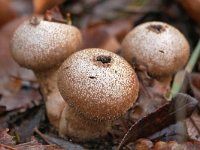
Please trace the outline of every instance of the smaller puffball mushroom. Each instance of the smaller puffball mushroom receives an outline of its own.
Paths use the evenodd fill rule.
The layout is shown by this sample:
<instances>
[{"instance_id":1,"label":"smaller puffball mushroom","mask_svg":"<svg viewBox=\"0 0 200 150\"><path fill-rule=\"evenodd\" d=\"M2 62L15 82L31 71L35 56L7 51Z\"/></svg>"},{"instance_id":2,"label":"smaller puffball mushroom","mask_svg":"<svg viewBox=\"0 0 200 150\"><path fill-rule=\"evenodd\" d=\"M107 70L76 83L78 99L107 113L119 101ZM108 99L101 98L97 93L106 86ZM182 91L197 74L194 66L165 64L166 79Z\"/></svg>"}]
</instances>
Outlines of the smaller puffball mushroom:
<instances>
[{"instance_id":1,"label":"smaller puffball mushroom","mask_svg":"<svg viewBox=\"0 0 200 150\"><path fill-rule=\"evenodd\" d=\"M91 140L103 136L110 130L111 126L111 121L123 115L133 104L138 96L139 86L137 77L134 71L130 65L121 57L111 52L101 49L94 48L92 49L88 49L82 50L73 54L64 62L59 70L58 77L58 87L61 94L68 105L65 108L62 114L61 119L59 130L59 134L62 136L68 136L72 139L76 141L84 141Z\"/></svg>"},{"instance_id":2,"label":"smaller puffball mushroom","mask_svg":"<svg viewBox=\"0 0 200 150\"><path fill-rule=\"evenodd\" d=\"M172 75L182 68L183 68L187 61L189 57L190 50L188 42L182 33L172 26L168 24L161 22L153 21L155 22L150 22L144 23L136 27L130 32L127 34L122 43L122 48L121 55L128 61L132 64L135 64L136 69L142 66L146 68L147 72L150 76L155 78L161 81L170 82Z\"/></svg>"},{"instance_id":3,"label":"smaller puffball mushroom","mask_svg":"<svg viewBox=\"0 0 200 150\"><path fill-rule=\"evenodd\" d=\"M27 20L19 26L15 32L11 41L11 52L13 57L19 65L33 70L38 79L40 83L42 92L45 100L47 115L51 123L56 127L58 127L62 110L66 104L59 92L57 88L57 71L60 66L65 59L71 54L76 51L80 48L82 42L81 33L77 28L73 26L60 23L46 21L39 17L35 16L28 20Z\"/></svg>"}]
</instances>

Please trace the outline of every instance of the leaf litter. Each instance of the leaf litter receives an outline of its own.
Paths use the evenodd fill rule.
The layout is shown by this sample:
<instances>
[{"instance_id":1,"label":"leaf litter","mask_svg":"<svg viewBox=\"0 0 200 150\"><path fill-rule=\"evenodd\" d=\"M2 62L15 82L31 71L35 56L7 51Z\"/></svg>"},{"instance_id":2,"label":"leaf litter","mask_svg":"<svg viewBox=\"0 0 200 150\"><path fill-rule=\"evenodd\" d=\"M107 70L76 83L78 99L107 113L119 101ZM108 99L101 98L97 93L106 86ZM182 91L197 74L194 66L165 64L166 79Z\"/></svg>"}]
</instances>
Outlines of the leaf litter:
<instances>
[{"instance_id":1,"label":"leaf litter","mask_svg":"<svg viewBox=\"0 0 200 150\"><path fill-rule=\"evenodd\" d=\"M96 141L84 143L74 143L68 139L63 139L59 138L57 132L49 123L45 115L43 106L42 97L39 90L39 86L32 72L28 70L20 68L12 59L9 52L9 42L12 35L17 26L24 20L24 17L18 17L3 26L0 31L0 99L0 127L3 128L0 132L0 137L1 149L71 149L75 148L80 149L116 149L125 134L134 135L135 138L128 138L129 144L125 144L127 149L187 149L191 148L195 149L199 149L199 112L197 109L192 115L188 109L187 105L184 106L186 115L188 111L188 119L182 118L182 121L176 122L174 113L170 114L173 109L165 112L166 117L159 117L163 114L158 112L168 106L173 106L172 102L168 103L163 95L169 90L169 86L164 86L157 80L149 78L145 71L136 71L140 78L140 96L136 104L123 116L114 122L112 131L103 139ZM73 23L81 27L84 38L84 47L96 47L110 49L120 54L120 44L124 36L130 31L132 27L143 22L151 20L159 20L167 22L179 28L188 38L193 49L199 37L198 26L192 22L187 14L176 2L160 1L153 1L140 3L136 0L133 2L129 0L117 3L113 1L87 0L83 2L69 2L67 1L59 6L63 14L71 12L73 19ZM191 77L189 73L188 83L184 83L187 88L184 92L193 96L199 101L198 95L200 88L198 85L199 80L198 77ZM157 123L152 131L140 130L144 125L136 125L146 120L148 120L147 126L151 126L153 123ZM181 101L187 102L185 104L191 104L192 100L184 101L187 95L182 96ZM178 136L186 138L180 144L178 140ZM45 8L44 4L40 4L42 12ZM182 133L176 130L181 127ZM99 35L99 37L93 38L94 35ZM163 118L165 121L158 124ZM187 17L182 18L183 14ZM129 131L134 128L133 132ZM182 110L178 110L174 110L174 112Z\"/></svg>"}]
</instances>

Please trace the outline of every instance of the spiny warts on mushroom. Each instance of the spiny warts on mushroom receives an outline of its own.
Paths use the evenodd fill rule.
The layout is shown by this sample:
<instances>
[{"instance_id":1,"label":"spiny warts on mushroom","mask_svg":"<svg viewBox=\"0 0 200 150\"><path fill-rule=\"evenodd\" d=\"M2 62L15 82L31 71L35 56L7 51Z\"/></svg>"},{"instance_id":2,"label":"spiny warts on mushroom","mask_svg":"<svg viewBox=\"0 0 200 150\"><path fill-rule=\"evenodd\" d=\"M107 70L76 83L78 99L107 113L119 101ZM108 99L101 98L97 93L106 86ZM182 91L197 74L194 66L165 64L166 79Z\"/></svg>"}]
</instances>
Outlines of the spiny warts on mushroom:
<instances>
[{"instance_id":1,"label":"spiny warts on mushroom","mask_svg":"<svg viewBox=\"0 0 200 150\"><path fill-rule=\"evenodd\" d=\"M39 17L33 16L33 17L21 24L15 32L11 41L11 52L13 57L19 65L33 70L37 77L40 83L42 92L45 100L47 115L51 123L57 128L59 123L61 113L66 103L61 96L57 88L57 71L59 67L66 58L71 54L79 49L81 45L82 41L81 33L77 28L73 26L60 23L46 21Z\"/></svg>"},{"instance_id":2,"label":"spiny warts on mushroom","mask_svg":"<svg viewBox=\"0 0 200 150\"><path fill-rule=\"evenodd\" d=\"M59 132L61 136L68 136L76 141L84 141L91 140L103 136L110 130L111 126L111 121L121 116L132 106L136 99L138 94L139 88L138 80L136 75L134 71L130 65L121 57L111 52L101 49L94 48L82 50L73 54L64 62L59 70L58 77L58 87L61 94L68 104L67 108L62 113L60 125Z\"/></svg>"},{"instance_id":3,"label":"spiny warts on mushroom","mask_svg":"<svg viewBox=\"0 0 200 150\"><path fill-rule=\"evenodd\" d=\"M146 68L148 74L152 77L162 82L167 81L167 84L169 84L174 73L183 68L187 61L189 57L190 50L188 42L182 33L174 27L166 23L154 21L155 22L150 22L144 23L135 27L132 31L127 34L122 43L122 49L121 54L129 63L134 64L136 69L138 69L142 66L142 68Z\"/></svg>"}]
</instances>

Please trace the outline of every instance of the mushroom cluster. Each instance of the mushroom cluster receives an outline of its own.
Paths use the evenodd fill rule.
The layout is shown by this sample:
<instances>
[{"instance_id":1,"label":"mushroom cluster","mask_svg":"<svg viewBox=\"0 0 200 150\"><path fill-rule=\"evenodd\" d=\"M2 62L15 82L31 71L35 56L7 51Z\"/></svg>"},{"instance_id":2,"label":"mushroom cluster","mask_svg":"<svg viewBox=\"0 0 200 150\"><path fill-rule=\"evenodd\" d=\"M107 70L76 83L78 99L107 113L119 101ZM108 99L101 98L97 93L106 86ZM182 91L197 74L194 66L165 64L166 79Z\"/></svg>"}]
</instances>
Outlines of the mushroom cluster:
<instances>
[{"instance_id":1,"label":"mushroom cluster","mask_svg":"<svg viewBox=\"0 0 200 150\"><path fill-rule=\"evenodd\" d=\"M122 43L122 57L112 52L106 50L95 48L86 49L79 51L82 41L81 33L76 27L60 23L46 21L39 17L32 17L31 19L24 22L16 31L13 36L11 43L11 50L13 58L22 66L34 71L40 83L46 106L47 115L51 123L59 130L59 134L63 137L67 136L76 141L84 141L91 140L106 135L111 128L112 121L126 113L128 109L132 107L138 96L139 88L139 84L137 76L133 68L128 62L135 65L134 67L139 70L141 65L146 68L149 75L158 79L169 79L175 72L183 67L187 61L189 56L189 44L183 35L175 28L165 23L159 22L151 22L142 24L131 31L125 38Z\"/></svg>"}]
</instances>

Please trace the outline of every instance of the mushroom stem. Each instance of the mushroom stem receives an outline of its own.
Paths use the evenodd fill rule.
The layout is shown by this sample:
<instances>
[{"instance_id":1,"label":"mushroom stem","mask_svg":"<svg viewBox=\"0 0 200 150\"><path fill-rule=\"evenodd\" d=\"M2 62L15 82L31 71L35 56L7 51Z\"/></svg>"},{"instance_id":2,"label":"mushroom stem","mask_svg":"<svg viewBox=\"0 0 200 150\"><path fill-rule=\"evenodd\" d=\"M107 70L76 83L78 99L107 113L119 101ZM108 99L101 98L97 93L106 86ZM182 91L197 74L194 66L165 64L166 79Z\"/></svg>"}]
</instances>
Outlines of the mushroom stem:
<instances>
[{"instance_id":1,"label":"mushroom stem","mask_svg":"<svg viewBox=\"0 0 200 150\"><path fill-rule=\"evenodd\" d=\"M51 124L58 128L61 115L61 113L63 110L66 103L61 96L57 86L57 72L59 67L55 67L45 71L35 71L35 74L40 84L42 94L43 94L44 99L46 107L47 115Z\"/></svg>"},{"instance_id":2,"label":"mushroom stem","mask_svg":"<svg viewBox=\"0 0 200 150\"><path fill-rule=\"evenodd\" d=\"M170 90L172 78L172 76L162 76L164 77L160 77L156 78L159 83L161 83L158 85L160 85L158 90L163 91L163 94L161 91L162 94L166 96L169 92Z\"/></svg>"},{"instance_id":3,"label":"mushroom stem","mask_svg":"<svg viewBox=\"0 0 200 150\"><path fill-rule=\"evenodd\" d=\"M99 120L91 120L87 118L84 117L84 116L77 112L72 108L67 105L66 105L62 113L59 128L59 132L60 136L64 137L67 135L73 140L78 141L82 141L80 142L86 141L104 136L106 135L111 128L111 121L105 120L107 121Z\"/></svg>"}]
</instances>

